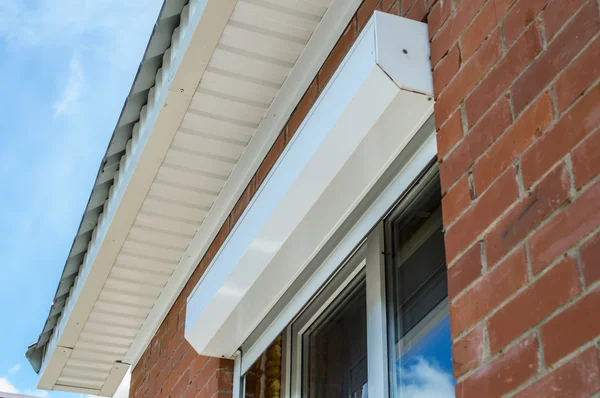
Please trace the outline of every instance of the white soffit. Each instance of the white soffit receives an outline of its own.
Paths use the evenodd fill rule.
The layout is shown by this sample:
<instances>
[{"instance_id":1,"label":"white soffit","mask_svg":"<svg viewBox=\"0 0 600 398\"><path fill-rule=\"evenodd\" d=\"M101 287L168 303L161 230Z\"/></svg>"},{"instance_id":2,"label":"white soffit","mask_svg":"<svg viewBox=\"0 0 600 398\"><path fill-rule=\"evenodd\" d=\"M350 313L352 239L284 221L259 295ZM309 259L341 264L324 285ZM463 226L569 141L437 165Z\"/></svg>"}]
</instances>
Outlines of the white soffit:
<instances>
[{"instance_id":1,"label":"white soffit","mask_svg":"<svg viewBox=\"0 0 600 398\"><path fill-rule=\"evenodd\" d=\"M172 46L165 54L163 64L130 142L75 284L47 347L40 373L39 388L109 396L113 394L130 365L136 363L231 209L359 4L358 0L275 0L195 0L183 9L180 27L173 33Z\"/></svg>"},{"instance_id":2,"label":"white soffit","mask_svg":"<svg viewBox=\"0 0 600 398\"><path fill-rule=\"evenodd\" d=\"M376 13L350 51L262 186L189 298L187 306L185 337L199 353L212 356L232 356L313 257L369 190L432 113L433 106L428 34L425 24L382 13Z\"/></svg>"}]
</instances>

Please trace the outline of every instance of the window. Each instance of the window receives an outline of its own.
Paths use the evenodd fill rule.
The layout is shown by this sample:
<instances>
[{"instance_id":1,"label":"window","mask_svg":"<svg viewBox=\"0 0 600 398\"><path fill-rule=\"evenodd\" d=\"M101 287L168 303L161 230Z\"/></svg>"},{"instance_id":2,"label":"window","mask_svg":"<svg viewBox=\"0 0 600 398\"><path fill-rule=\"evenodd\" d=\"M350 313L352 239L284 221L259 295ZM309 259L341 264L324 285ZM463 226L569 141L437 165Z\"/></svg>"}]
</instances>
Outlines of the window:
<instances>
[{"instance_id":1,"label":"window","mask_svg":"<svg viewBox=\"0 0 600 398\"><path fill-rule=\"evenodd\" d=\"M442 398L454 396L454 380L452 374L451 341L447 294L448 290L441 211L441 195L437 173L433 172L424 177L400 207L386 219L386 238L388 299L390 391L392 397L425 397L434 396Z\"/></svg>"},{"instance_id":2,"label":"window","mask_svg":"<svg viewBox=\"0 0 600 398\"><path fill-rule=\"evenodd\" d=\"M360 398L364 396L367 386L367 335L366 312L366 289L364 279L340 298L331 311L320 316L303 335L303 345L305 349L303 362L307 364L308 368L303 374L303 396L310 398L326 397L331 398Z\"/></svg>"},{"instance_id":3,"label":"window","mask_svg":"<svg viewBox=\"0 0 600 398\"><path fill-rule=\"evenodd\" d=\"M441 195L437 168L432 166L408 187L399 201L340 265L340 259L312 293L284 332L283 387L282 397L305 398L351 398L384 397L399 398L454 397L455 382L452 375L452 366L447 277L441 210ZM301 283L308 284L313 280L308 278Z\"/></svg>"},{"instance_id":4,"label":"window","mask_svg":"<svg viewBox=\"0 0 600 398\"><path fill-rule=\"evenodd\" d=\"M339 272L315 298L291 326L292 340L292 354L295 370L292 376L293 392L292 396L307 398L365 398L367 394L368 369L367 340L367 311L365 259L365 249L364 244L346 263Z\"/></svg>"}]
</instances>

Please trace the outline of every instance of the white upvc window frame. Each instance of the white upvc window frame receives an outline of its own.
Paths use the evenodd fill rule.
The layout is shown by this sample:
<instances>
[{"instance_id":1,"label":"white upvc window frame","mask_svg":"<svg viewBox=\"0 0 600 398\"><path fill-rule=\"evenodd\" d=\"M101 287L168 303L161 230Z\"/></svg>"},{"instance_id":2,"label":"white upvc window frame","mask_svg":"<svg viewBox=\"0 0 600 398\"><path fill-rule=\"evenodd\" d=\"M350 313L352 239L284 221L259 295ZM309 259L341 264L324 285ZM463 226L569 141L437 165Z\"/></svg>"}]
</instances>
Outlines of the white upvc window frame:
<instances>
[{"instance_id":1,"label":"white upvc window frame","mask_svg":"<svg viewBox=\"0 0 600 398\"><path fill-rule=\"evenodd\" d=\"M384 251L384 229L383 220L400 200L409 192L418 178L431 168L437 153L433 118L430 118L415 136L411 143L390 168L387 175L372 190L373 198L355 211L364 211L360 218L345 231L342 227L338 233L344 236L331 251L315 258L321 261L306 279L300 278L298 282L301 286L294 291L290 299L285 298L285 305L274 309L275 314L269 314L249 339L241 346L241 354L235 358L234 397L244 397L244 375L257 358L272 341L273 337L283 333L282 380L281 397L300 398L302 347L299 343L306 328L311 324L360 272L364 272L367 286L367 309L368 390L369 396L389 397L389 377L388 312L385 274L386 262ZM315 300L323 300L318 307L310 313L303 312L307 305ZM305 327L294 331L292 325L302 319ZM343 275L333 286L327 285L336 275ZM332 292L326 297L319 297L324 288Z\"/></svg>"},{"instance_id":2,"label":"white upvc window frame","mask_svg":"<svg viewBox=\"0 0 600 398\"><path fill-rule=\"evenodd\" d=\"M332 281L317 295L315 299L284 332L287 336L286 341L290 349L292 361L288 360L282 364L283 369L290 368L282 373L288 375L289 379L282 382L290 394L282 394L283 397L301 397L306 380L302 377L307 365L304 361L304 349L303 340L306 332L320 315L329 309L332 304L358 278L363 279L366 286L367 328L367 342L368 392L369 396L384 397L388 395L387 331L386 314L385 263L383 242L383 225L381 221L356 251L351 256L341 268Z\"/></svg>"}]
</instances>

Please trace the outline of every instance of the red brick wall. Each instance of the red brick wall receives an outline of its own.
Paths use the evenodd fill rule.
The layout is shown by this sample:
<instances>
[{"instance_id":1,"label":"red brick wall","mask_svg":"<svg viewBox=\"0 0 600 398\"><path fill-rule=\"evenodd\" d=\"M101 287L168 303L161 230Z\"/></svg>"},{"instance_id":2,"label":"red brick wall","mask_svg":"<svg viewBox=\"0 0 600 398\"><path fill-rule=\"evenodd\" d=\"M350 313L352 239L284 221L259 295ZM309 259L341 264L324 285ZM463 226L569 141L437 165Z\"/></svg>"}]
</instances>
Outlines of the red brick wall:
<instances>
[{"instance_id":1,"label":"red brick wall","mask_svg":"<svg viewBox=\"0 0 600 398\"><path fill-rule=\"evenodd\" d=\"M228 234L375 9L429 22L436 103L435 108L446 234L455 372L458 397L490 397L512 392L525 396L588 396L600 390L600 365L598 352L600 323L600 292L600 156L599 15L599 0L365 0L310 86L140 360L133 371L130 397L231 397L232 362L198 356L184 339L185 301Z\"/></svg>"},{"instance_id":2,"label":"red brick wall","mask_svg":"<svg viewBox=\"0 0 600 398\"><path fill-rule=\"evenodd\" d=\"M598 350L600 331L600 183L600 88L599 84L600 32L599 3L595 0L446 0L435 5L429 21L436 96L435 115L437 124L448 264L454 363L458 397L491 397L516 392L518 396L545 396L586 397L600 391L600 366ZM435 11L442 22L431 21Z\"/></svg>"}]
</instances>

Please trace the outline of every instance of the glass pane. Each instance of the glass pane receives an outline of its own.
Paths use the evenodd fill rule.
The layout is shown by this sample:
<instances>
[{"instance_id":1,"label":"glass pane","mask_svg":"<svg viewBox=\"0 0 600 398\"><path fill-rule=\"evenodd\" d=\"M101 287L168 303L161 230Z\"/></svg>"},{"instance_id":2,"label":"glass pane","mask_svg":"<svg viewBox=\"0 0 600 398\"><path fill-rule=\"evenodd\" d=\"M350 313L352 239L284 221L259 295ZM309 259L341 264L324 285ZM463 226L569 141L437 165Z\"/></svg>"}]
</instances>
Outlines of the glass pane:
<instances>
[{"instance_id":1,"label":"glass pane","mask_svg":"<svg viewBox=\"0 0 600 398\"><path fill-rule=\"evenodd\" d=\"M303 396L311 398L367 398L367 350L366 291L364 281L358 286L341 298L313 324L304 336L306 371L302 373L306 376L304 386Z\"/></svg>"},{"instance_id":2,"label":"glass pane","mask_svg":"<svg viewBox=\"0 0 600 398\"><path fill-rule=\"evenodd\" d=\"M397 214L393 214L387 225L387 243L391 253L391 260L388 265L390 306L390 373L392 396L402 398L454 397L454 388L455 382L452 371L451 340L447 298L448 289L441 215L441 198L438 178L432 178L422 186L420 193Z\"/></svg>"}]
</instances>

